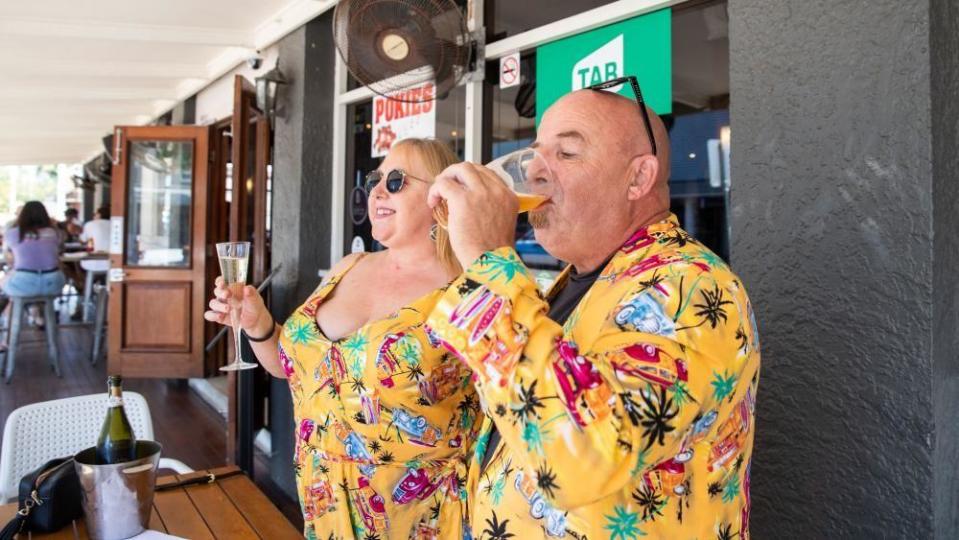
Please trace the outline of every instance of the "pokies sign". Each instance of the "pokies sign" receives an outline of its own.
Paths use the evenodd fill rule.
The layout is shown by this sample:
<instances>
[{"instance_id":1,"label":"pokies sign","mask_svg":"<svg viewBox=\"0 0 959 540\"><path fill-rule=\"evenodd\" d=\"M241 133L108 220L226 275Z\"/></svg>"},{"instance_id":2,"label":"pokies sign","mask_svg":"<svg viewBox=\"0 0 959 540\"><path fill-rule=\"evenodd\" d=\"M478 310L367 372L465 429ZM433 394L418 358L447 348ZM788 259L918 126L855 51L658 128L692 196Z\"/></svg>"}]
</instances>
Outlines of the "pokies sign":
<instances>
[{"instance_id":1,"label":"pokies sign","mask_svg":"<svg viewBox=\"0 0 959 540\"><path fill-rule=\"evenodd\" d=\"M435 136L436 119L435 94L435 84L429 82L392 93L389 97L375 96L373 102L373 124L371 157L384 157L395 142L408 138L431 138Z\"/></svg>"}]
</instances>

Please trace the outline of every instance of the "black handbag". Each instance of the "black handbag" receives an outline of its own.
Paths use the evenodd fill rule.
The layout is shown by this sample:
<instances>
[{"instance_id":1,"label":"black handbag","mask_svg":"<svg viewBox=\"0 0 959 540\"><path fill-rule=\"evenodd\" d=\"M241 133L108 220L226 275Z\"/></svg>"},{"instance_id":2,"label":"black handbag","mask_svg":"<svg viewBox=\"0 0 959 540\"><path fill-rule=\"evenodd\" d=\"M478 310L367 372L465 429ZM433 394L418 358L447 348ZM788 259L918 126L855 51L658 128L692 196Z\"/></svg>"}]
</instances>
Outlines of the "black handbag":
<instances>
[{"instance_id":1,"label":"black handbag","mask_svg":"<svg viewBox=\"0 0 959 540\"><path fill-rule=\"evenodd\" d=\"M81 487L75 470L73 458L62 458L49 461L41 467L22 478L19 487L19 509L15 517L0 532L0 540L11 540L22 531L45 533L57 531L82 515Z\"/></svg>"}]
</instances>

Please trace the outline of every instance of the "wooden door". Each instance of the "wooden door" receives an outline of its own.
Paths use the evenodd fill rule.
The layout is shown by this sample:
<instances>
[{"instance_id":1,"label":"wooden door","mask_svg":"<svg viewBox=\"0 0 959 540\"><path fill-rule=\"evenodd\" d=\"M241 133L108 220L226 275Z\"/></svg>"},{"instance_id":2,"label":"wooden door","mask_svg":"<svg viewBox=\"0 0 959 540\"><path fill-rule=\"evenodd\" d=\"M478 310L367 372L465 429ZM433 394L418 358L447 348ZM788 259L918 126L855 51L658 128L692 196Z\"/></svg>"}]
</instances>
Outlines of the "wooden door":
<instances>
[{"instance_id":1,"label":"wooden door","mask_svg":"<svg viewBox=\"0 0 959 540\"><path fill-rule=\"evenodd\" d=\"M230 241L251 241L250 282L257 284L266 278L269 269L268 250L266 233L267 175L270 145L270 128L268 118L256 108L255 89L247 79L240 75L236 75L234 89L234 109L231 121L232 143L232 199L230 207Z\"/></svg>"},{"instance_id":2,"label":"wooden door","mask_svg":"<svg viewBox=\"0 0 959 540\"><path fill-rule=\"evenodd\" d=\"M108 353L108 371L130 377L188 378L205 376L203 317L208 293L205 283L206 264L216 264L216 259L207 259L206 216L208 200L209 142L210 128L193 126L116 127L115 136L120 138L112 179L112 223L110 287Z\"/></svg>"},{"instance_id":3,"label":"wooden door","mask_svg":"<svg viewBox=\"0 0 959 540\"><path fill-rule=\"evenodd\" d=\"M267 226L268 208L268 168L270 159L271 131L268 118L256 106L254 86L241 75L236 75L234 87L234 107L231 123L232 142L231 149L232 170L229 237L231 241L251 241L249 282L256 286L264 281L270 268ZM264 370L256 369L249 372L229 372L227 459L247 469L252 465L252 441L256 431L266 423L264 412L270 377Z\"/></svg>"}]
</instances>

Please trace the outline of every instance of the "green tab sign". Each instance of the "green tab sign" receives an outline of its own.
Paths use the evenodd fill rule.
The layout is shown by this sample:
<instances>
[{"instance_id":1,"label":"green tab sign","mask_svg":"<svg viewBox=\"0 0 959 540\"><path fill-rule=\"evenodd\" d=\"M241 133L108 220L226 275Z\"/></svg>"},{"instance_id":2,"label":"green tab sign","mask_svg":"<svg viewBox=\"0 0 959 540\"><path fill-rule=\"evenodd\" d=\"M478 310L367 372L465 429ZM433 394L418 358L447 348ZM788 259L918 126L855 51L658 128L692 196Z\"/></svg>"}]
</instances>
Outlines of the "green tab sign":
<instances>
[{"instance_id":1,"label":"green tab sign","mask_svg":"<svg viewBox=\"0 0 959 540\"><path fill-rule=\"evenodd\" d=\"M634 75L638 77L645 102L660 114L669 114L672 109L671 36L671 9L667 8L540 46L537 50L536 67L536 84L537 126L545 109L568 92L623 76ZM632 97L632 91L628 85L623 85L617 92Z\"/></svg>"}]
</instances>

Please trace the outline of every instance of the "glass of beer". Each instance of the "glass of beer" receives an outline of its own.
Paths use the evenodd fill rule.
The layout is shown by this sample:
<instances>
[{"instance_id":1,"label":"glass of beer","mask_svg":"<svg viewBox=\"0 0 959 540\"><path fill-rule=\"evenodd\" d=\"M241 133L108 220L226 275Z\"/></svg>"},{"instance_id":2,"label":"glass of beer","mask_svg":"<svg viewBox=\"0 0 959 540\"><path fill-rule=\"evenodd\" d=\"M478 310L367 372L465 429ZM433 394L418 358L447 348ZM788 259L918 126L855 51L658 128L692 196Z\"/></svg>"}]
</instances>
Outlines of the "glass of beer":
<instances>
[{"instance_id":1,"label":"glass of beer","mask_svg":"<svg viewBox=\"0 0 959 540\"><path fill-rule=\"evenodd\" d=\"M234 350L235 354L233 362L220 368L221 371L234 371L255 368L258 364L242 361L240 334L240 319L243 291L246 283L250 249L250 242L227 242L216 244L221 272L224 281L231 293L230 308L230 317L234 340Z\"/></svg>"},{"instance_id":2,"label":"glass of beer","mask_svg":"<svg viewBox=\"0 0 959 540\"><path fill-rule=\"evenodd\" d=\"M524 148L504 155L487 164L486 167L496 173L516 194L519 204L518 212L523 213L533 210L545 202L548 197L534 193L532 186L538 178L544 177L551 178L551 172L548 165L541 155L533 148ZM446 228L447 224L448 212L445 201L441 201L434 209L433 215L440 227Z\"/></svg>"}]
</instances>

